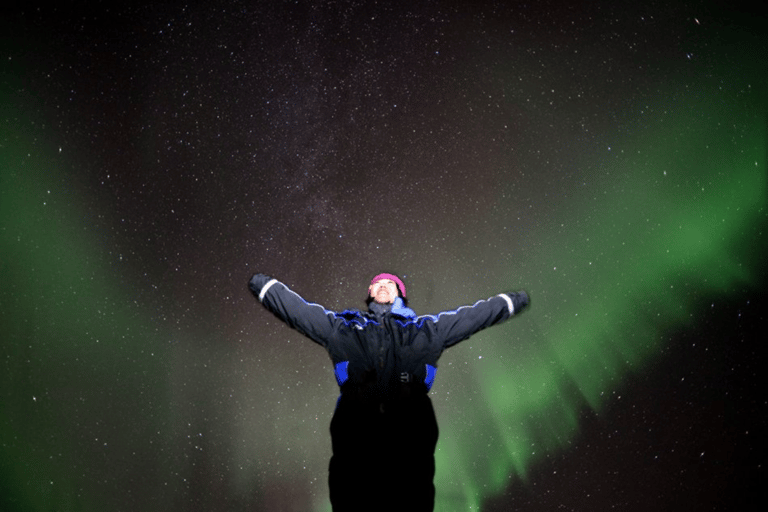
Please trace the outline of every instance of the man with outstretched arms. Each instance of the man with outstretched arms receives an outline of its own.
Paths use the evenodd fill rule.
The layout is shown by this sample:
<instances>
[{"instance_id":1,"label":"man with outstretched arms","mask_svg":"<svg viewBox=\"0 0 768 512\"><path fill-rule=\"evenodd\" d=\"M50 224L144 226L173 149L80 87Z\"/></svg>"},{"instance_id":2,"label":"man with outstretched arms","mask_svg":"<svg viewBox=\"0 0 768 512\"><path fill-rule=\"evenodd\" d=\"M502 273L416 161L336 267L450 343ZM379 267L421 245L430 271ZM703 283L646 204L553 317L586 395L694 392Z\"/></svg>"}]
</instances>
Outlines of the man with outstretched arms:
<instances>
[{"instance_id":1,"label":"man with outstretched arms","mask_svg":"<svg viewBox=\"0 0 768 512\"><path fill-rule=\"evenodd\" d=\"M368 287L367 310L330 311L318 304L308 302L277 280L260 273L252 277L248 286L260 302L280 319L325 348L329 353L341 391L331 423L333 453L329 469L330 496L334 512L367 510L432 511L434 506L434 452L438 435L437 423L428 393L436 376L438 360L443 351L483 329L501 322L520 312L529 303L526 292L503 293L467 306L433 315L417 316L407 305L406 286L395 274L382 273L374 277Z\"/></svg>"}]
</instances>

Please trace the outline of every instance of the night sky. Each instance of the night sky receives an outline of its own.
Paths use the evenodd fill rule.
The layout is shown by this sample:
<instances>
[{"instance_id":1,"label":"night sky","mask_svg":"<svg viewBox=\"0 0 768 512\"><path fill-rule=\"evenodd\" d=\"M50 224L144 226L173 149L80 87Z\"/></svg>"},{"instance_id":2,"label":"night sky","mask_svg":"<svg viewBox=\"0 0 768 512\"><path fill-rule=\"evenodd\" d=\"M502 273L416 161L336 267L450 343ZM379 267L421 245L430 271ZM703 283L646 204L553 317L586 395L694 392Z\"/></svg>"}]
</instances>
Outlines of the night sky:
<instances>
[{"instance_id":1,"label":"night sky","mask_svg":"<svg viewBox=\"0 0 768 512\"><path fill-rule=\"evenodd\" d=\"M437 313L503 292L526 289L532 300L529 310L444 352L431 395L439 422L436 511L703 511L762 510L766 503L768 403L764 342L767 226L768 40L765 14L722 2L285 1L215 2L183 3L79 3L77 8L23 4L0 18L0 511L328 511L329 425L338 391L327 353L264 311L246 287L252 273L267 273L327 309L363 308L369 278L382 271L401 274L416 314Z\"/></svg>"}]
</instances>

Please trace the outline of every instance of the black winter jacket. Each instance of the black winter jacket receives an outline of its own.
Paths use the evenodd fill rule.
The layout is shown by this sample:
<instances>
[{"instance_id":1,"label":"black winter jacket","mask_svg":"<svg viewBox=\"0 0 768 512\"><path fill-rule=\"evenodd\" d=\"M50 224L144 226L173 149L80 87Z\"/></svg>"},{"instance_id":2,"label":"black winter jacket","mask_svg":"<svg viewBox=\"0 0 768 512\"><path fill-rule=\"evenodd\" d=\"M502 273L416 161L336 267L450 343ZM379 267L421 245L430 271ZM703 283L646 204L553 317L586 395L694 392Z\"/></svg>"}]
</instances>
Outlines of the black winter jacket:
<instances>
[{"instance_id":1,"label":"black winter jacket","mask_svg":"<svg viewBox=\"0 0 768 512\"><path fill-rule=\"evenodd\" d=\"M285 323L326 348L332 360L337 380L343 394L356 393L362 398L376 401L394 399L405 390L425 393L430 389L435 377L438 359L444 350L485 328L506 320L515 313L511 295L502 294L454 310L432 315L409 317L393 313L390 306L372 302L369 311L349 310L338 312L327 310L319 304L309 303L282 283L263 274L257 274L250 279L249 288L261 303Z\"/></svg>"}]
</instances>

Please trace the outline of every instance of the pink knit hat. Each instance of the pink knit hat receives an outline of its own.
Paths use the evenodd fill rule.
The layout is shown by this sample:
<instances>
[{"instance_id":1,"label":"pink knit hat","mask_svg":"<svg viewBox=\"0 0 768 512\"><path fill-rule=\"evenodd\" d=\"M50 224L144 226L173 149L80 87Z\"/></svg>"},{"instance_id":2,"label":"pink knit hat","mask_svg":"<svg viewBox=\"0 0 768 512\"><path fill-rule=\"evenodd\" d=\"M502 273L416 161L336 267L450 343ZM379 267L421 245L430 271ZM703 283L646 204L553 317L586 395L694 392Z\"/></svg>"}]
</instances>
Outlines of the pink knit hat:
<instances>
[{"instance_id":1,"label":"pink knit hat","mask_svg":"<svg viewBox=\"0 0 768 512\"><path fill-rule=\"evenodd\" d=\"M407 297L406 296L406 289L404 284L402 280L397 276L393 274L386 273L382 273L375 276L371 281L371 286L378 281L385 279L391 280L395 282L403 298Z\"/></svg>"}]
</instances>

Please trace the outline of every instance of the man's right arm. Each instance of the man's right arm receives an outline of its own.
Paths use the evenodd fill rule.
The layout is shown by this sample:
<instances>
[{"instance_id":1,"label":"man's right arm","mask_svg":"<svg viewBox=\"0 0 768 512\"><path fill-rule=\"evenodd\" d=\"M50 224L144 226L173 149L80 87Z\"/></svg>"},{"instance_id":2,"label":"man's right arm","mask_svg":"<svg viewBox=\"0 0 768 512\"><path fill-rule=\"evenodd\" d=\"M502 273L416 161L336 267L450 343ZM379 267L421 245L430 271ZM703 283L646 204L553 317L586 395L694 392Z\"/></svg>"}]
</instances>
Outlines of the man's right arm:
<instances>
[{"instance_id":1,"label":"man's right arm","mask_svg":"<svg viewBox=\"0 0 768 512\"><path fill-rule=\"evenodd\" d=\"M309 303L282 283L277 280L263 274L256 274L250 280L249 287L253 294L265 307L288 325L325 347L334 331L337 317L333 311L329 311L318 304Z\"/></svg>"},{"instance_id":2,"label":"man's right arm","mask_svg":"<svg viewBox=\"0 0 768 512\"><path fill-rule=\"evenodd\" d=\"M503 293L485 300L478 301L473 306L464 306L449 312L443 312L435 316L431 316L438 334L445 348L450 347L468 338L473 334L492 325L505 321L521 311L529 302L528 295L524 292L516 293Z\"/></svg>"}]
</instances>

